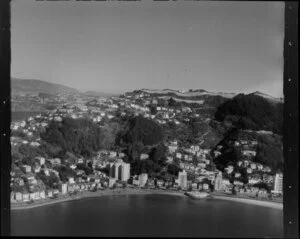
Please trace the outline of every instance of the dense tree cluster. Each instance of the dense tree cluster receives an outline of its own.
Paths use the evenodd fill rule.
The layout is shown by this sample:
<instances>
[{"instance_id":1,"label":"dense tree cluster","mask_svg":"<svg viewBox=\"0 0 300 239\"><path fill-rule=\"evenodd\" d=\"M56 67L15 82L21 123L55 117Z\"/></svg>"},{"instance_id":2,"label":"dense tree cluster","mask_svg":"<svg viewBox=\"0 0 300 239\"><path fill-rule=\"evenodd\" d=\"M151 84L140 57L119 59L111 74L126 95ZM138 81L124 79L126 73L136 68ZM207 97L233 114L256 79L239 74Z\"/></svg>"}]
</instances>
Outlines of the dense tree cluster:
<instances>
[{"instance_id":1,"label":"dense tree cluster","mask_svg":"<svg viewBox=\"0 0 300 239\"><path fill-rule=\"evenodd\" d=\"M127 143L132 143L140 141L141 142L145 145L154 145L160 143L163 139L163 133L161 128L158 124L153 121L149 119L147 119L141 116L136 116L138 117L131 118L129 121L129 128L125 133L123 137L123 140Z\"/></svg>"},{"instance_id":2,"label":"dense tree cluster","mask_svg":"<svg viewBox=\"0 0 300 239\"><path fill-rule=\"evenodd\" d=\"M214 117L219 121L229 121L239 128L254 130L268 130L280 134L282 133L283 117L283 107L282 103L274 104L271 103L263 97L251 94L248 95L240 94L232 99L225 102L218 107Z\"/></svg>"},{"instance_id":3,"label":"dense tree cluster","mask_svg":"<svg viewBox=\"0 0 300 239\"><path fill-rule=\"evenodd\" d=\"M274 170L278 170L282 171L283 169L283 149L281 137L277 135L262 135L258 136L258 141L257 154L255 158L254 159L255 162L261 163L270 167Z\"/></svg>"},{"instance_id":4,"label":"dense tree cluster","mask_svg":"<svg viewBox=\"0 0 300 239\"><path fill-rule=\"evenodd\" d=\"M165 155L166 149L162 142L164 137L162 128L153 121L149 119L144 118L140 116L129 118L122 130L120 132L116 141L117 145L125 148L125 152L128 156L128 158L124 160L131 164L131 173L133 174L147 173L150 175L154 175L159 174L166 161ZM149 154L149 158L144 160L140 160L140 154L145 153Z\"/></svg>"},{"instance_id":5,"label":"dense tree cluster","mask_svg":"<svg viewBox=\"0 0 300 239\"><path fill-rule=\"evenodd\" d=\"M62 122L51 122L45 132L41 134L41 139L50 144L54 146L60 147L64 152L71 152L76 155L80 155L90 157L94 152L103 148L107 149L113 145L115 140L114 135L116 133L117 129L108 126L101 128L98 125L87 119L80 119L64 118Z\"/></svg>"}]
</instances>

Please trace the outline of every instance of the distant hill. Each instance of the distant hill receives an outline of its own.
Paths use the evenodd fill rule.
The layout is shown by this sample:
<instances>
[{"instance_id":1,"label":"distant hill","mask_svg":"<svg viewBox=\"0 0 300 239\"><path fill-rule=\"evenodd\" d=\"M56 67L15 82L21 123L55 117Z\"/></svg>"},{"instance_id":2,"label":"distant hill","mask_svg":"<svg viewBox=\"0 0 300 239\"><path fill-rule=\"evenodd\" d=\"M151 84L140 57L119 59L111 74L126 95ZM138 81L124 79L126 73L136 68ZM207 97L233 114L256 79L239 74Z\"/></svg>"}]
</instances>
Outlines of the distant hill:
<instances>
[{"instance_id":1,"label":"distant hill","mask_svg":"<svg viewBox=\"0 0 300 239\"><path fill-rule=\"evenodd\" d=\"M79 93L79 91L73 88L59 84L51 83L39 80L29 79L22 79L12 78L11 81L11 85L12 93L20 92L23 93L45 93L49 94L68 93Z\"/></svg>"},{"instance_id":2,"label":"distant hill","mask_svg":"<svg viewBox=\"0 0 300 239\"><path fill-rule=\"evenodd\" d=\"M88 96L92 96L107 97L117 96L120 94L106 93L95 91L87 91L83 93Z\"/></svg>"},{"instance_id":3,"label":"distant hill","mask_svg":"<svg viewBox=\"0 0 300 239\"><path fill-rule=\"evenodd\" d=\"M237 95L234 93L213 92L209 92L205 90L201 89L195 90L183 91L167 89L160 90L152 89L142 89L139 91L151 94L164 95L171 95L176 97L183 98L181 97L192 99L202 99L203 96L220 96L226 98L232 98Z\"/></svg>"},{"instance_id":4,"label":"distant hill","mask_svg":"<svg viewBox=\"0 0 300 239\"><path fill-rule=\"evenodd\" d=\"M261 92L259 91L257 91L250 94L260 96L262 97L273 103L283 103L283 98L277 98Z\"/></svg>"}]
</instances>

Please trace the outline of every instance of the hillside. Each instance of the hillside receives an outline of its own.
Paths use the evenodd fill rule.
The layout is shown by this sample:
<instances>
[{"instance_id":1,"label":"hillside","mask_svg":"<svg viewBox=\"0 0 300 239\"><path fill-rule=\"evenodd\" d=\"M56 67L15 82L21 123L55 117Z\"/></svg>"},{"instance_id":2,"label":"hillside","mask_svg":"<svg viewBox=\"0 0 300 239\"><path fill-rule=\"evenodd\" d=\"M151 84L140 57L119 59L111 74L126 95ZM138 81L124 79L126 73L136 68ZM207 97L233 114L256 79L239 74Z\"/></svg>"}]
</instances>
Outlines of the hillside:
<instances>
[{"instance_id":1,"label":"hillside","mask_svg":"<svg viewBox=\"0 0 300 239\"><path fill-rule=\"evenodd\" d=\"M12 93L20 92L25 93L39 93L37 92L44 93L52 94L65 93L79 93L76 89L59 84L56 84L43 81L39 80L27 79L22 79L12 78L11 81L11 85Z\"/></svg>"},{"instance_id":2,"label":"hillside","mask_svg":"<svg viewBox=\"0 0 300 239\"><path fill-rule=\"evenodd\" d=\"M85 94L83 95L92 96L105 97L109 97L116 96L119 94L108 93L106 93L95 91L87 91L83 93Z\"/></svg>"},{"instance_id":3,"label":"hillside","mask_svg":"<svg viewBox=\"0 0 300 239\"><path fill-rule=\"evenodd\" d=\"M283 155L283 151L282 136L275 134L262 134L258 131L254 131L237 129L232 129L226 133L224 139L217 145L222 146L222 150L223 154L215 159L215 163L218 165L220 170L222 170L226 167L228 163L235 163L242 158L241 152L242 148L247 149L251 149L251 148L257 152L257 154L252 160L255 162L267 165L275 171L279 169L283 171L283 162L284 160ZM250 146L252 147L244 146L233 146L232 142L242 140L249 142L252 141L257 141L257 146Z\"/></svg>"},{"instance_id":4,"label":"hillside","mask_svg":"<svg viewBox=\"0 0 300 239\"><path fill-rule=\"evenodd\" d=\"M239 94L232 99L225 102L218 107L215 116L216 120L223 122L225 121L230 122L237 127L242 129L259 130L263 130L272 131L279 134L282 134L283 120L283 103L273 104L268 100L261 96L254 94L250 94L246 95L242 94Z\"/></svg>"},{"instance_id":5,"label":"hillside","mask_svg":"<svg viewBox=\"0 0 300 239\"><path fill-rule=\"evenodd\" d=\"M260 96L268 100L269 102L274 103L283 103L283 99L281 98L277 98L261 92L259 91L257 91L250 94Z\"/></svg>"}]
</instances>

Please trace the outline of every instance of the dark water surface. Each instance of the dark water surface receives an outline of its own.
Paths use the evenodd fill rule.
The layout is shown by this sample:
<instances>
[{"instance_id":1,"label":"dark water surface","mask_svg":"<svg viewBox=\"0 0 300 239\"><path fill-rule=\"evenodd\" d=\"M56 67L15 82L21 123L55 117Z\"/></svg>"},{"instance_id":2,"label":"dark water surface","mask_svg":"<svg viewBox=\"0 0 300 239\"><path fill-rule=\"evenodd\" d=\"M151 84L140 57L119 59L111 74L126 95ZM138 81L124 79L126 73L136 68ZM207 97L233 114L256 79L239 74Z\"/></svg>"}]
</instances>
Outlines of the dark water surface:
<instances>
[{"instance_id":1,"label":"dark water surface","mask_svg":"<svg viewBox=\"0 0 300 239\"><path fill-rule=\"evenodd\" d=\"M11 216L11 229L12 235L33 236L117 236L134 237L140 236L185 237L283 237L283 211L281 210L241 203L216 199L210 200L193 200L188 198L164 195L122 195L118 196L106 196L56 204L26 210L12 211Z\"/></svg>"}]
</instances>

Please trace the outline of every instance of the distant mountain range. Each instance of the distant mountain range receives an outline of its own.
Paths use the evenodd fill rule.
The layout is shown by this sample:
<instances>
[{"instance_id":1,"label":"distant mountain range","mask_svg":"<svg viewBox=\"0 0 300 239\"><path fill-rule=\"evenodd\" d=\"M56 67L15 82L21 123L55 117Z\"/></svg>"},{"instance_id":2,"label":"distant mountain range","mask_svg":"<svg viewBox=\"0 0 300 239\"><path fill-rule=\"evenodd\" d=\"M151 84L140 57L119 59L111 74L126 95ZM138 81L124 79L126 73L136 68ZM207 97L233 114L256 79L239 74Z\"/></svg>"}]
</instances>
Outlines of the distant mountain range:
<instances>
[{"instance_id":1,"label":"distant mountain range","mask_svg":"<svg viewBox=\"0 0 300 239\"><path fill-rule=\"evenodd\" d=\"M178 98L182 100L206 100L212 96L220 97L228 99L232 99L239 94L233 93L215 92L211 92L201 89L184 91L168 89L159 90L155 89L140 89L142 90L138 90L134 91L135 93L142 92L159 96L165 98L165 96L168 96ZM283 99L274 97L258 91L251 93L253 95L257 95L262 97L266 99L271 102L276 103L283 102Z\"/></svg>"},{"instance_id":2,"label":"distant mountain range","mask_svg":"<svg viewBox=\"0 0 300 239\"><path fill-rule=\"evenodd\" d=\"M44 81L32 79L22 79L12 78L11 81L11 85L12 93L43 93L55 95L55 94L64 93L72 93L83 94L93 96L100 96L105 97L116 96L117 94L104 93L100 92L94 91L81 92L74 88L69 87L61 84L51 83Z\"/></svg>"},{"instance_id":3,"label":"distant mountain range","mask_svg":"<svg viewBox=\"0 0 300 239\"><path fill-rule=\"evenodd\" d=\"M78 93L93 96L101 96L105 97L116 96L117 94L99 92L97 91L91 91L81 92L74 88L69 87L61 84L51 83L45 81L30 79L23 79L11 78L11 85L12 93L20 92L25 93L46 93L50 94L69 93ZM169 97L174 97L176 101L177 99L184 100L195 101L195 102L203 100L207 101L214 97L219 99L216 101L220 101L234 98L237 94L235 93L211 92L201 89L185 91L176 90L168 89L159 90L151 89L142 89L133 91L133 93L148 93L162 98ZM283 99L274 97L258 91L251 93L252 94L260 96L266 99L271 102L277 103L278 102L283 102Z\"/></svg>"},{"instance_id":4,"label":"distant mountain range","mask_svg":"<svg viewBox=\"0 0 300 239\"><path fill-rule=\"evenodd\" d=\"M73 88L69 87L59 84L51 83L39 80L29 79L22 79L12 78L11 81L11 85L12 93L22 92L23 93L46 93L50 94L67 93L79 93L79 91Z\"/></svg>"}]
</instances>

